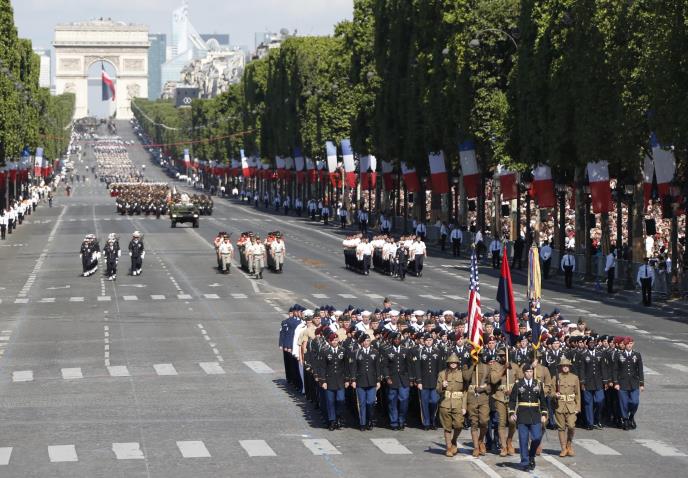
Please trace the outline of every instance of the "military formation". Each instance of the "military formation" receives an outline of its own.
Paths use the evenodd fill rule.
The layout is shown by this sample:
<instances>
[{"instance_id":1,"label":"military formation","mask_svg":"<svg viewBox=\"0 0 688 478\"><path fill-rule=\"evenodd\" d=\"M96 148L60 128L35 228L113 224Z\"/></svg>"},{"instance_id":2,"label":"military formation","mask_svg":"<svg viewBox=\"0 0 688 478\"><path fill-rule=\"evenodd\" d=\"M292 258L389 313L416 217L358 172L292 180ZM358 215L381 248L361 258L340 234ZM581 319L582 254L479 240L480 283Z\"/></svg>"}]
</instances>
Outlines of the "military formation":
<instances>
[{"instance_id":1,"label":"military formation","mask_svg":"<svg viewBox=\"0 0 688 478\"><path fill-rule=\"evenodd\" d=\"M403 281L408 273L417 277L422 277L424 261L427 256L427 246L420 235L412 235L402 236L396 239L390 235L384 234L377 235L370 238L367 233L362 232L345 237L342 243L346 268L368 276L371 268L383 274Z\"/></svg>"},{"instance_id":2,"label":"military formation","mask_svg":"<svg viewBox=\"0 0 688 478\"><path fill-rule=\"evenodd\" d=\"M110 195L115 198L117 212L122 215L142 215L149 216L153 215L159 218L167 214L168 212L170 197L170 191L167 183L114 183L109 186Z\"/></svg>"},{"instance_id":3,"label":"military formation","mask_svg":"<svg viewBox=\"0 0 688 478\"><path fill-rule=\"evenodd\" d=\"M106 243L102 250L95 234L87 234L84 238L81 244L79 253L82 264L82 277L88 277L96 273L98 269L100 260L104 258L106 267L105 276L108 280L113 281L117 279L117 271L119 260L121 256L121 250L119 242L119 237L113 233L109 233ZM143 240L143 236L138 230L133 233L128 246L128 250L131 261L131 266L128 275L137 276L141 274L145 250Z\"/></svg>"},{"instance_id":4,"label":"military formation","mask_svg":"<svg viewBox=\"0 0 688 478\"><path fill-rule=\"evenodd\" d=\"M370 430L384 422L393 430L403 430L410 424L428 430L443 429L447 456L454 456L458 451L457 440L462 430L468 427L473 445L473 456L477 458L490 451L504 457L516 455L512 437L518 432L521 466L528 470L535 468L535 457L541 453L541 440L547 429L558 431L562 457L575 457L573 443L576 427L594 430L613 425L627 431L636 427L635 418L644 384L643 363L631 337L600 335L588 329L584 321L572 324L556 310L539 318L545 331L535 340L524 321L520 323L520 335L512 339L500 329L498 311L484 316L482 345L476 347L468 341L466 315L449 311L394 310L386 299L383 308L370 311L349 307L339 311L328 304L311 311L297 304L289 309L288 316L281 324L279 338L287 380L322 412L328 430L342 429L349 408L360 431Z\"/></svg>"},{"instance_id":5,"label":"military formation","mask_svg":"<svg viewBox=\"0 0 688 478\"><path fill-rule=\"evenodd\" d=\"M274 231L267 234L266 238L263 242L258 234L251 232L242 232L237 242L237 247L239 252L241 268L258 279L263 279L263 271L266 266L272 271L276 273L282 273L286 254L286 247L282 233L278 231Z\"/></svg>"},{"instance_id":6,"label":"military formation","mask_svg":"<svg viewBox=\"0 0 688 478\"><path fill-rule=\"evenodd\" d=\"M95 141L92 145L93 152L96 159L96 165L92 169L95 177L108 185L116 182L120 183L125 182L142 182L144 177L143 170L138 169L131 160L128 153L127 146L121 138L117 136L109 136L105 137L96 137Z\"/></svg>"}]
</instances>

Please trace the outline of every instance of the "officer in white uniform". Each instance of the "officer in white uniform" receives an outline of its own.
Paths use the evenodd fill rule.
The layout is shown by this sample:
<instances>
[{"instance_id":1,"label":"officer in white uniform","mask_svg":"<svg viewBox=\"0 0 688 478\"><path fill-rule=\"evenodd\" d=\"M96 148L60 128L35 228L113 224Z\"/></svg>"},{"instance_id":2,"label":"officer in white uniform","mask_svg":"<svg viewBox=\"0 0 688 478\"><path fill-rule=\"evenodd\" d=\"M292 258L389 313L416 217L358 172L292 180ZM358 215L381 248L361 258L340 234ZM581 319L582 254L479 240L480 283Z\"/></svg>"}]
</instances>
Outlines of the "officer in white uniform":
<instances>
[{"instance_id":1,"label":"officer in white uniform","mask_svg":"<svg viewBox=\"0 0 688 478\"><path fill-rule=\"evenodd\" d=\"M654 283L654 274L653 267L649 265L649 259L645 257L643 265L639 268L636 281L641 286L643 305L647 306L651 306L651 299L652 287Z\"/></svg>"}]
</instances>

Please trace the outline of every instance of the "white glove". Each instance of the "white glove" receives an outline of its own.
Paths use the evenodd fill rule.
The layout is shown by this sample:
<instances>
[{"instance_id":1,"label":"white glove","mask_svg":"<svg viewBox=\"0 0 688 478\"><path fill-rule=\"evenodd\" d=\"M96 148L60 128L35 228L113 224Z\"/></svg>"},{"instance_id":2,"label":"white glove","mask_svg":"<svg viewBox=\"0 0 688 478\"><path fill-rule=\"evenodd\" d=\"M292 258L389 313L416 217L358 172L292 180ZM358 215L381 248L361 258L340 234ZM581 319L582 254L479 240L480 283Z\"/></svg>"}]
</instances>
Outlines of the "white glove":
<instances>
[{"instance_id":1,"label":"white glove","mask_svg":"<svg viewBox=\"0 0 688 478\"><path fill-rule=\"evenodd\" d=\"M118 250L117 255L117 257L121 257L121 250Z\"/></svg>"},{"instance_id":2,"label":"white glove","mask_svg":"<svg viewBox=\"0 0 688 478\"><path fill-rule=\"evenodd\" d=\"M83 254L78 255L80 256L80 260L81 259L83 258Z\"/></svg>"},{"instance_id":3,"label":"white glove","mask_svg":"<svg viewBox=\"0 0 688 478\"><path fill-rule=\"evenodd\" d=\"M145 258L145 252L146 251L142 252L141 257L142 259Z\"/></svg>"},{"instance_id":4,"label":"white glove","mask_svg":"<svg viewBox=\"0 0 688 478\"><path fill-rule=\"evenodd\" d=\"M129 252L129 256L132 256L132 254L133 253Z\"/></svg>"}]
</instances>

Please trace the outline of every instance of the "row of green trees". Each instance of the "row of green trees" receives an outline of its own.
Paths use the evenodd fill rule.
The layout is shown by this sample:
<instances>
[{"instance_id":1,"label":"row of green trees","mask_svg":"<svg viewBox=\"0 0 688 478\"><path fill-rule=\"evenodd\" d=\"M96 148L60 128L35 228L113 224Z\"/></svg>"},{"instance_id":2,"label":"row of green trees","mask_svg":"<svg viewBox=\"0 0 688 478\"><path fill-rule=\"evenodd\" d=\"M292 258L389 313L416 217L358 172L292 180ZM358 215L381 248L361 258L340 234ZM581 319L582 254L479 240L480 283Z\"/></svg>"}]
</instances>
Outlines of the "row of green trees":
<instances>
[{"instance_id":1,"label":"row of green trees","mask_svg":"<svg viewBox=\"0 0 688 478\"><path fill-rule=\"evenodd\" d=\"M70 133L68 129L73 117L75 100L74 95L70 94L51 96L47 88L39 88L40 58L33 52L30 40L19 38L14 21L12 5L9 0L0 0L0 167L4 166L6 162L18 159L26 145L33 151L40 146L44 147L44 156L48 159L58 158L66 149L69 143Z\"/></svg>"}]
</instances>

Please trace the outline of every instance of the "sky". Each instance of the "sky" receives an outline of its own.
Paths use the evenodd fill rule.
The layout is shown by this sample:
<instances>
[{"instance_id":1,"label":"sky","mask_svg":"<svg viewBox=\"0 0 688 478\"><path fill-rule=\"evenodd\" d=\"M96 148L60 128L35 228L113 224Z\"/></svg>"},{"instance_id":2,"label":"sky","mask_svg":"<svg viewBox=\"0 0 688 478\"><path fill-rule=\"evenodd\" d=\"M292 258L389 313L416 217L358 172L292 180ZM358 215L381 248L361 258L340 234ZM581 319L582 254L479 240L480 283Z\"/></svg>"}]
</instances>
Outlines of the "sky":
<instances>
[{"instance_id":1,"label":"sky","mask_svg":"<svg viewBox=\"0 0 688 478\"><path fill-rule=\"evenodd\" d=\"M189 0L189 18L199 33L229 33L233 45L245 45L254 49L254 32L269 31L277 32L283 27L292 32L297 29L299 35L323 35L332 34L336 23L344 19L351 19L353 11L353 0ZM183 0L11 0L14 10L15 21L20 37L31 39L34 47L50 47L56 23L66 23L103 17L125 22L148 25L151 33L171 33L171 13Z\"/></svg>"}]
</instances>

